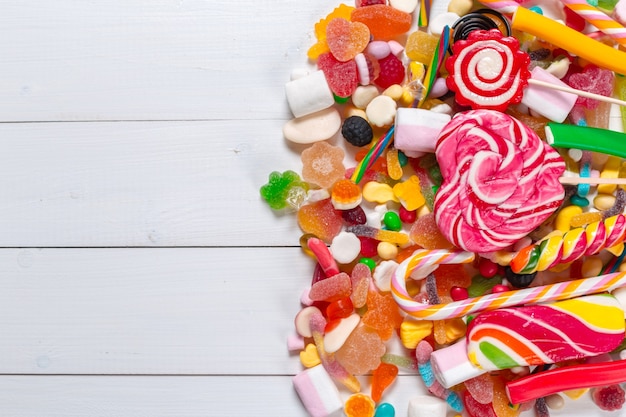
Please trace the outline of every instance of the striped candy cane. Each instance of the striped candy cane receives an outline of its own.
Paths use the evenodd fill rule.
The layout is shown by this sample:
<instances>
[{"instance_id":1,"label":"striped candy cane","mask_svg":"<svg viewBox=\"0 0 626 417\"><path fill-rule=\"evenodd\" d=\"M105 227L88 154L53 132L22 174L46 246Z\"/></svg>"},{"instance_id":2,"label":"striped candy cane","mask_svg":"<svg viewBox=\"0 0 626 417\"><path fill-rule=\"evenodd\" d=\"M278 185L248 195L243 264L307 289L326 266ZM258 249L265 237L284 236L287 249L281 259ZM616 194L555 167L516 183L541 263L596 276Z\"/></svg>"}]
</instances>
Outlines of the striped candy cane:
<instances>
[{"instance_id":1,"label":"striped candy cane","mask_svg":"<svg viewBox=\"0 0 626 417\"><path fill-rule=\"evenodd\" d=\"M626 28L603 12L595 7L591 5L584 0L562 0L563 4L581 17L586 21L597 28L617 42L622 45L626 45Z\"/></svg>"},{"instance_id":2,"label":"striped candy cane","mask_svg":"<svg viewBox=\"0 0 626 417\"><path fill-rule=\"evenodd\" d=\"M476 312L520 305L562 300L580 296L608 291L621 287L626 286L626 272L608 274L592 278L588 278L513 291L494 293L449 303L430 305L417 302L408 294L406 287L406 279L410 277L417 278L422 278L429 274L437 265L442 264L471 262L474 258L474 254L470 252L436 250L432 251L419 250L399 265L391 279L392 295L401 309L415 319L440 320L464 316Z\"/></svg>"}]
</instances>

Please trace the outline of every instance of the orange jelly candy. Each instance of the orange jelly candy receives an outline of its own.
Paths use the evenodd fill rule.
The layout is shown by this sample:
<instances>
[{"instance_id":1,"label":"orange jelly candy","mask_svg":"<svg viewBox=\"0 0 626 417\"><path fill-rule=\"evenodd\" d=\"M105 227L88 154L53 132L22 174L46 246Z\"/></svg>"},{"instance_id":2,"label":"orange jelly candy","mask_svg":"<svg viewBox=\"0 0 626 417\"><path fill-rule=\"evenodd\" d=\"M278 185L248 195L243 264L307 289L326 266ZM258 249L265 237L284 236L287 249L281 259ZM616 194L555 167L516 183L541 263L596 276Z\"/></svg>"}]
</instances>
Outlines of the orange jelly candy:
<instances>
[{"instance_id":1,"label":"orange jelly candy","mask_svg":"<svg viewBox=\"0 0 626 417\"><path fill-rule=\"evenodd\" d=\"M348 210L356 207L362 202L362 193L361 188L349 179L341 179L333 185L331 193L331 199L334 207L339 210Z\"/></svg>"},{"instance_id":2,"label":"orange jelly candy","mask_svg":"<svg viewBox=\"0 0 626 417\"><path fill-rule=\"evenodd\" d=\"M345 62L355 58L360 53L364 51L370 40L370 33L369 29L365 24L358 22L351 22L342 18L335 18L328 23L326 34L326 39L331 53L338 61Z\"/></svg>"},{"instance_id":3,"label":"orange jelly candy","mask_svg":"<svg viewBox=\"0 0 626 417\"><path fill-rule=\"evenodd\" d=\"M398 374L398 367L392 364L385 363L383 362L373 371L372 375L371 396L373 400L377 403L379 402L385 389L391 385L395 380Z\"/></svg>"},{"instance_id":4,"label":"orange jelly candy","mask_svg":"<svg viewBox=\"0 0 626 417\"><path fill-rule=\"evenodd\" d=\"M301 159L303 164L302 175L303 179L308 182L319 186L323 188L330 188L335 182L344 177L345 172L345 168L343 164L344 152L341 148L331 145L324 141L316 143L302 152Z\"/></svg>"},{"instance_id":5,"label":"orange jelly candy","mask_svg":"<svg viewBox=\"0 0 626 417\"><path fill-rule=\"evenodd\" d=\"M344 408L345 415L348 417L373 417L375 410L375 404L371 397L361 393L357 393L349 397L346 401Z\"/></svg>"},{"instance_id":6,"label":"orange jelly candy","mask_svg":"<svg viewBox=\"0 0 626 417\"><path fill-rule=\"evenodd\" d=\"M376 331L382 340L389 340L393 334L394 330L400 328L403 319L399 312L398 307L391 293L382 294L374 290L368 292L367 303L367 311L363 317L362 322Z\"/></svg>"},{"instance_id":7,"label":"orange jelly candy","mask_svg":"<svg viewBox=\"0 0 626 417\"><path fill-rule=\"evenodd\" d=\"M312 234L327 243L331 243L332 239L341 231L343 225L343 221L341 212L335 209L332 204L330 198L302 206L297 213L297 220L299 225L303 232Z\"/></svg>"},{"instance_id":8,"label":"orange jelly candy","mask_svg":"<svg viewBox=\"0 0 626 417\"><path fill-rule=\"evenodd\" d=\"M407 32L411 29L412 18L411 14L406 13L384 4L378 4L365 7L360 7L353 10L351 17L352 22L360 22L367 25L373 37L378 40L389 40Z\"/></svg>"},{"instance_id":9,"label":"orange jelly candy","mask_svg":"<svg viewBox=\"0 0 626 417\"><path fill-rule=\"evenodd\" d=\"M451 249L455 246L445 238L436 224L434 213L429 213L418 218L412 226L409 233L410 237L414 243L426 249Z\"/></svg>"}]
</instances>

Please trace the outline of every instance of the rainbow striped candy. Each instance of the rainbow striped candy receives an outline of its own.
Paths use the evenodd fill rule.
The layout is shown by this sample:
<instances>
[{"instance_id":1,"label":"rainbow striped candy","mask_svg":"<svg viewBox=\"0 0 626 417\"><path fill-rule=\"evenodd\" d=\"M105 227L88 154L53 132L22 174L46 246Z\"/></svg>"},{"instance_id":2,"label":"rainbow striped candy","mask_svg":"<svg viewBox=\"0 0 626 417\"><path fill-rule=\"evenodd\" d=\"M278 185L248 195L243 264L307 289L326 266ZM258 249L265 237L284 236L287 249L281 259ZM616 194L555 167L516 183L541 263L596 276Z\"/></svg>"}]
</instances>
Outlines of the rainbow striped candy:
<instances>
[{"instance_id":1,"label":"rainbow striped candy","mask_svg":"<svg viewBox=\"0 0 626 417\"><path fill-rule=\"evenodd\" d=\"M495 370L515 367L548 364L594 356L609 352L618 346L624 338L625 326L623 311L618 302L612 295L592 295L545 305L537 305L502 309L479 314L468 324L467 339L467 349L468 357L473 364L485 370Z\"/></svg>"},{"instance_id":2,"label":"rainbow striped candy","mask_svg":"<svg viewBox=\"0 0 626 417\"><path fill-rule=\"evenodd\" d=\"M487 294L482 296L448 303L430 305L415 301L408 292L406 286L406 280L410 277L415 279L424 278L434 270L439 264L462 263L473 262L474 254L470 252L438 250L418 250L398 266L391 279L391 288L393 297L400 308L408 315L416 319L439 320L465 316L472 313L527 304L533 304L561 300L613 290L620 287L626 286L626 272L614 273L588 278L513 291Z\"/></svg>"}]
</instances>

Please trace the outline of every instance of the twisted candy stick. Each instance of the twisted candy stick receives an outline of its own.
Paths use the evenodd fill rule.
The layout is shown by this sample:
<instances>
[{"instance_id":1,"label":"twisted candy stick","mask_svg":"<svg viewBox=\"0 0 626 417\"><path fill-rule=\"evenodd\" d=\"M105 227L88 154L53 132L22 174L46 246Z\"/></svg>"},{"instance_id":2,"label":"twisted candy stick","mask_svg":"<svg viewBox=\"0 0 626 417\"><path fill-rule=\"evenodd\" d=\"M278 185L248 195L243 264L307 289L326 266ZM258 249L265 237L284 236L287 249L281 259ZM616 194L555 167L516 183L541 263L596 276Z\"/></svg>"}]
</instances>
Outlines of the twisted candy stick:
<instances>
[{"instance_id":1,"label":"twisted candy stick","mask_svg":"<svg viewBox=\"0 0 626 417\"><path fill-rule=\"evenodd\" d=\"M603 275L592 278L588 278L513 291L489 294L454 302L434 305L425 304L415 301L409 294L406 288L406 280L410 275L425 277L435 267L439 264L450 263L465 263L470 262L475 258L472 252L436 250L419 250L400 264L391 278L392 295L401 309L415 319L441 320L458 317L481 311L526 304L562 300L585 295L609 291L626 285L626 272Z\"/></svg>"},{"instance_id":2,"label":"twisted candy stick","mask_svg":"<svg viewBox=\"0 0 626 417\"><path fill-rule=\"evenodd\" d=\"M563 4L585 20L594 26L617 42L622 45L626 45L626 28L603 12L595 7L591 5L584 0L561 0Z\"/></svg>"},{"instance_id":3,"label":"twisted candy stick","mask_svg":"<svg viewBox=\"0 0 626 417\"><path fill-rule=\"evenodd\" d=\"M539 271L544 271L558 264L571 262L584 256L596 254L602 250L622 243L626 237L626 216L619 214L600 221L591 223L585 227L572 229L561 236L553 236L522 249L510 260L510 266L513 272L521 274L529 274Z\"/></svg>"}]
</instances>

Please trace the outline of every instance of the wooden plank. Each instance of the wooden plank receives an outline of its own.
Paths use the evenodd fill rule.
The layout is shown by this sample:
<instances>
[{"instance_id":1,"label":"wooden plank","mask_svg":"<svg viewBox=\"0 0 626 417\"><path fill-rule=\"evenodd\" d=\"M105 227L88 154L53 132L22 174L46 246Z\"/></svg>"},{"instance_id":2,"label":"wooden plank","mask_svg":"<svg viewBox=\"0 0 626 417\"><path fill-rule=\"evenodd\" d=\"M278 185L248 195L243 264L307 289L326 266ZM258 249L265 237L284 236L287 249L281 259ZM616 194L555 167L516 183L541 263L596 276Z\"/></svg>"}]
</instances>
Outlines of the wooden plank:
<instances>
[{"instance_id":1,"label":"wooden plank","mask_svg":"<svg viewBox=\"0 0 626 417\"><path fill-rule=\"evenodd\" d=\"M293 319L300 308L299 298L302 291L309 285L313 267L312 261L295 248L185 249L3 249L0 253L0 374L232 374L292 374L301 368L297 355L289 356L286 337L294 333Z\"/></svg>"},{"instance_id":2,"label":"wooden plank","mask_svg":"<svg viewBox=\"0 0 626 417\"><path fill-rule=\"evenodd\" d=\"M0 414L13 417L101 417L122 416L145 417L204 417L209 416L238 417L250 415L263 415L301 417L308 417L293 387L290 376L241 376L237 377L183 376L0 376ZM418 376L400 376L385 393L382 400L393 405L397 416L406 416L409 400L426 392ZM592 402L588 393L579 400L565 399L566 406L560 410L549 410L552 417L581 417L598 416L602 413ZM521 413L522 417L534 416L533 411ZM449 409L446 417L452 417L457 414ZM623 412L613 412L613 416L624 416ZM343 398L348 397L348 392L340 391Z\"/></svg>"},{"instance_id":3,"label":"wooden plank","mask_svg":"<svg viewBox=\"0 0 626 417\"><path fill-rule=\"evenodd\" d=\"M0 191L4 197L0 200L0 247L99 246L271 246L297 245L301 233L293 215L275 214L261 198L259 190L273 170L283 171L290 169L301 172L300 147L288 145L282 135L282 120L264 121L163 122L89 123L46 123L0 124Z\"/></svg>"},{"instance_id":4,"label":"wooden plank","mask_svg":"<svg viewBox=\"0 0 626 417\"><path fill-rule=\"evenodd\" d=\"M308 417L292 385L291 376L242 376L238 377L140 376L125 377L119 376L0 376L0 414L13 417L101 417L122 416L145 417L181 417L232 416L263 415L301 417ZM424 391L416 376L399 377L384 398L395 406L399 416L404 415L410 398ZM342 391L342 397L347 397L348 393Z\"/></svg>"},{"instance_id":5,"label":"wooden plank","mask_svg":"<svg viewBox=\"0 0 626 417\"><path fill-rule=\"evenodd\" d=\"M308 67L305 52L314 41L313 24L338 5L329 0L298 3L288 0L265 1L247 0L230 2L209 0L152 0L83 2L71 0L51 0L29 4L3 2L0 15L0 57L2 76L0 83L0 120L5 121L114 120L267 119L290 117L284 96L284 86L293 67Z\"/></svg>"}]
</instances>

